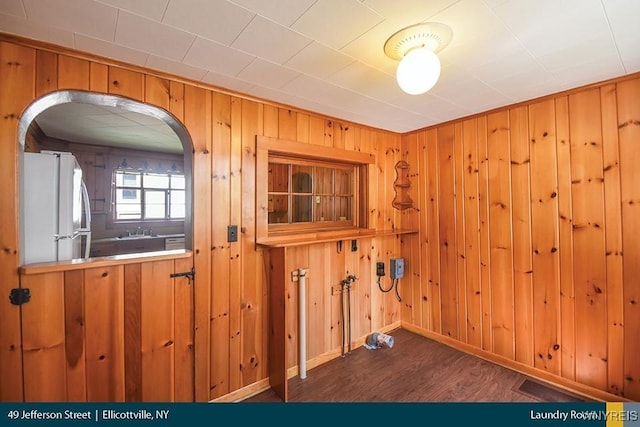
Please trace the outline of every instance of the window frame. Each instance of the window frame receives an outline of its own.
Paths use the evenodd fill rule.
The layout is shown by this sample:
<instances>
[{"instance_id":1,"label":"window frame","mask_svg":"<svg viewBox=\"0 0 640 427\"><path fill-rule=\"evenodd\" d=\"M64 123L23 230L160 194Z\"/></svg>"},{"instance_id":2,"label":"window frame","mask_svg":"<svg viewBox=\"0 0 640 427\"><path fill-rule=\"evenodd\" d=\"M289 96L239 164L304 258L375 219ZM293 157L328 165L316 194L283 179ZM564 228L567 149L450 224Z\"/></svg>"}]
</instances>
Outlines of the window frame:
<instances>
[{"instance_id":1,"label":"window frame","mask_svg":"<svg viewBox=\"0 0 640 427\"><path fill-rule=\"evenodd\" d=\"M186 218L186 182L187 176L183 173L177 173L171 172L163 173L140 170L129 170L121 168L114 168L112 175L113 195L112 201L113 205L111 223L116 224L150 223L159 222L184 222ZM118 189L140 191L140 218L121 219L117 218L118 207L117 194ZM147 191L164 192L164 209L165 213L163 218L151 218L145 217L145 200ZM185 216L180 218L170 217L171 207L171 191L183 191L185 194ZM168 179L168 184L167 188L155 187L152 186L146 187L144 175L152 175L166 176ZM140 176L140 186L122 185L118 186L116 177L117 173L137 175ZM185 180L185 184L184 188L172 188L172 184L171 175L179 175Z\"/></svg>"},{"instance_id":2,"label":"window frame","mask_svg":"<svg viewBox=\"0 0 640 427\"><path fill-rule=\"evenodd\" d=\"M344 230L358 230L367 229L368 223L368 205L369 177L372 173L371 169L375 163L375 156L371 154L280 139L257 135L256 140L256 242L260 243L281 236L289 236L300 233L312 233L316 236L320 233L328 233ZM269 198L268 179L270 159L283 159L297 164L320 165L331 168L353 168L353 204L352 220L345 221L274 224L268 224L269 204Z\"/></svg>"}]
</instances>

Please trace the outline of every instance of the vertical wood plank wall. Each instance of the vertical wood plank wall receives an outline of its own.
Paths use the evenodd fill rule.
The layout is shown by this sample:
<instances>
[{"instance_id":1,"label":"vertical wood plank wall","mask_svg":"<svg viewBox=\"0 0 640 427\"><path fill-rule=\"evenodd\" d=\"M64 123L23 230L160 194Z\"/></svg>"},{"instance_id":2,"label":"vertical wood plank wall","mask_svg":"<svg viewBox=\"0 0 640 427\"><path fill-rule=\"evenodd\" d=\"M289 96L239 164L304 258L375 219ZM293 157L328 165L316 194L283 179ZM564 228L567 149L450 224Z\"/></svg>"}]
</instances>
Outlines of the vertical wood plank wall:
<instances>
[{"instance_id":1,"label":"vertical wood plank wall","mask_svg":"<svg viewBox=\"0 0 640 427\"><path fill-rule=\"evenodd\" d=\"M139 276L152 277L166 273L164 266L127 267L109 274L121 293L103 297L111 304L123 304L124 318L107 324L110 348L90 337L78 342L80 332L70 310L51 320L61 327L67 322L67 350L54 346L63 340L60 327L53 333L30 330L29 315L20 324L20 309L3 298L0 303L0 401L39 400L115 400L164 399L208 401L266 379L268 335L268 251L256 247L254 240L255 138L257 134L377 154L377 173L369 178L370 227L384 229L401 228L401 214L391 206L395 163L401 159L401 135L337 121L245 98L68 51L62 48L5 40L0 43L0 175L5 189L0 196L0 295L8 295L11 288L18 286L18 201L17 128L20 116L27 106L38 97L59 89L79 89L118 94L164 108L182 121L191 136L194 149L193 263L196 269L193 303L195 318L176 317L179 323L157 322L149 310L169 311L175 316L191 309L189 295L176 290L171 300L162 281L140 282ZM309 268L308 297L309 358L328 358L340 354L341 326L339 295L331 295L331 286L353 273L359 278L352 295L352 337L356 340L375 330L400 322L400 306L392 293L381 295L375 283L375 262L400 256L400 239L393 235L359 240L357 252L350 252L350 242L345 242L341 251L334 242L290 249L288 269ZM87 304L106 288L98 287L88 294L88 283L101 283L102 277L88 270L38 279L31 277L34 295L23 311L33 312L45 289L72 311L83 297ZM29 349L47 348L47 363L73 362L70 368L55 372L68 377L55 381L55 386L38 390L23 384L20 335L35 335ZM34 384L48 380L40 375L49 365L39 363L40 352L32 351L25 359ZM292 345L287 360L289 368L297 365L295 310L286 325ZM141 347L122 356L121 347L128 338L141 342ZM239 225L239 242L227 243L227 225ZM297 291L293 283L286 283L290 305L297 307ZM152 377L144 373L155 366L167 367L162 376ZM193 362L196 376L187 377L179 366ZM110 375L111 388L93 387ZM173 332L175 351L163 348ZM185 346L194 344L195 357L191 362ZM121 376L121 366L128 366L130 376ZM195 329L192 343L185 328ZM145 302L161 298L163 306ZM98 305L87 316L99 316ZM115 371L97 369L108 363ZM195 390L195 396L186 395L184 390Z\"/></svg>"},{"instance_id":2,"label":"vertical wood plank wall","mask_svg":"<svg viewBox=\"0 0 640 427\"><path fill-rule=\"evenodd\" d=\"M423 279L423 286L406 295L411 306L421 305L432 316L416 316L403 311L402 325L450 337L468 348L476 347L550 378L562 378L634 400L640 400L639 336L640 332L640 207L640 77L631 77L569 92L403 135L402 151L422 153L409 165L420 170L414 180L419 192L417 210L421 247L421 255L405 244L401 251ZM463 260L466 269L455 265Z\"/></svg>"}]
</instances>

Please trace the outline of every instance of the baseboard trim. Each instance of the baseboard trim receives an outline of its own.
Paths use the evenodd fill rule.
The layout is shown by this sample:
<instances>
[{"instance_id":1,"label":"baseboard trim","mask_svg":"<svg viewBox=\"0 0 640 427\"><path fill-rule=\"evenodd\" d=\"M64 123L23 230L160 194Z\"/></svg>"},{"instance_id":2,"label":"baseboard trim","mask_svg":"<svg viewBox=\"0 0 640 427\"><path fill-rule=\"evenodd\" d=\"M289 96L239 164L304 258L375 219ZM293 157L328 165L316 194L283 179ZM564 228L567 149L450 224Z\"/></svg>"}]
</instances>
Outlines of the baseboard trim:
<instances>
[{"instance_id":1,"label":"baseboard trim","mask_svg":"<svg viewBox=\"0 0 640 427\"><path fill-rule=\"evenodd\" d=\"M458 350L515 371L556 387L591 400L606 402L633 402L623 397L552 374L504 357L456 340L410 324L402 323L401 327L406 330L444 344Z\"/></svg>"},{"instance_id":2,"label":"baseboard trim","mask_svg":"<svg viewBox=\"0 0 640 427\"><path fill-rule=\"evenodd\" d=\"M232 403L239 402L269 389L270 388L269 379L270 378L266 378L234 391L225 395L209 401L209 403Z\"/></svg>"}]
</instances>

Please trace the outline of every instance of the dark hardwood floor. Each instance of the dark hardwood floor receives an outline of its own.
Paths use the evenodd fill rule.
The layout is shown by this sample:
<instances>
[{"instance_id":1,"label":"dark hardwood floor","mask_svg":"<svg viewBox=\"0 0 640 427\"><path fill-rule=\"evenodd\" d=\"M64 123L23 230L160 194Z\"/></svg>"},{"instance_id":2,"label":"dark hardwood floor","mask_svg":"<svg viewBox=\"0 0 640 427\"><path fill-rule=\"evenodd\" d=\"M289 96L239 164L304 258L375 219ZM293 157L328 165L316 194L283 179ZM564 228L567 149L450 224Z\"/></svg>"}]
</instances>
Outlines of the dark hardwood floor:
<instances>
[{"instance_id":1,"label":"dark hardwood floor","mask_svg":"<svg viewBox=\"0 0 640 427\"><path fill-rule=\"evenodd\" d=\"M394 337L394 347L371 350L361 347L344 357L340 357L307 372L307 377L304 381L297 376L289 380L289 401L296 402L499 402L584 401L581 397L573 396L563 391L538 382L523 375L405 330L399 329L388 333ZM271 389L243 401L248 402L281 402Z\"/></svg>"}]
</instances>

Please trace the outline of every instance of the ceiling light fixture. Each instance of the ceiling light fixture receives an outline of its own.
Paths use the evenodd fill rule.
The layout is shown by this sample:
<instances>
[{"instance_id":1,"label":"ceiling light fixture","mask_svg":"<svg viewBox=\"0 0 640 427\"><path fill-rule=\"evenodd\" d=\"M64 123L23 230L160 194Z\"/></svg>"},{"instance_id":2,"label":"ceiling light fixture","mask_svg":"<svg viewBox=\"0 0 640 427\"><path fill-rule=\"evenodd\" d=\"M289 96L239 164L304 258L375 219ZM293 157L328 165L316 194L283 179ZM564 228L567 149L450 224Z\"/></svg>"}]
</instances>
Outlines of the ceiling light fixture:
<instances>
[{"instance_id":1,"label":"ceiling light fixture","mask_svg":"<svg viewBox=\"0 0 640 427\"><path fill-rule=\"evenodd\" d=\"M396 71L396 77L398 84L403 91L412 95L417 95L425 93L433 87L439 78L441 67L440 62L436 54L450 43L452 36L452 31L448 26L440 23L421 23L404 28L393 34L386 42L384 46L384 53L392 59L400 61Z\"/></svg>"}]
</instances>

